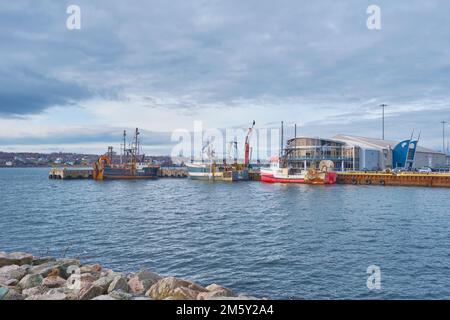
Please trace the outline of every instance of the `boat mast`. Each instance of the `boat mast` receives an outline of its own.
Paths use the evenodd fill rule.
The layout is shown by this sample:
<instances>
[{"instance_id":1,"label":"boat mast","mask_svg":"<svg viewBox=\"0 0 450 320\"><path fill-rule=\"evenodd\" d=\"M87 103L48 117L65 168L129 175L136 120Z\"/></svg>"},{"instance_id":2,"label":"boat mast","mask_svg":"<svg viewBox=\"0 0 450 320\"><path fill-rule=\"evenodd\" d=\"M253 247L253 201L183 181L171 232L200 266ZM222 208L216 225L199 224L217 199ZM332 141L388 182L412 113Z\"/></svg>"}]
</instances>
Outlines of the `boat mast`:
<instances>
[{"instance_id":1,"label":"boat mast","mask_svg":"<svg viewBox=\"0 0 450 320\"><path fill-rule=\"evenodd\" d=\"M279 162L281 167L284 167L283 151L284 147L284 141L283 143L284 137L284 123L285 122L281 121L281 134L280 145L279 158Z\"/></svg>"},{"instance_id":2,"label":"boat mast","mask_svg":"<svg viewBox=\"0 0 450 320\"><path fill-rule=\"evenodd\" d=\"M126 156L126 130L124 130L123 133L123 155L122 153L122 149L121 152L121 156L120 163L122 164L124 163L124 159Z\"/></svg>"},{"instance_id":3,"label":"boat mast","mask_svg":"<svg viewBox=\"0 0 450 320\"><path fill-rule=\"evenodd\" d=\"M138 138L139 132L137 127L135 131L134 144L134 149L132 152L132 169L135 170L136 168L137 159L139 151L138 148Z\"/></svg>"}]
</instances>

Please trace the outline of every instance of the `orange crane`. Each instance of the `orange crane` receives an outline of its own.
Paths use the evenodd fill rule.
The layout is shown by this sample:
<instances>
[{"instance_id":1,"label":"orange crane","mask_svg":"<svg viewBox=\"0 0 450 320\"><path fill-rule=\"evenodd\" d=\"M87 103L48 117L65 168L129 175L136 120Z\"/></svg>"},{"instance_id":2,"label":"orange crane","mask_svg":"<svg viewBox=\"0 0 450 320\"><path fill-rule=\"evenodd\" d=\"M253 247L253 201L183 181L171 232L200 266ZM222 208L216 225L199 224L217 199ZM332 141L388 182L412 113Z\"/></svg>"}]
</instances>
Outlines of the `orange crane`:
<instances>
[{"instance_id":1,"label":"orange crane","mask_svg":"<svg viewBox=\"0 0 450 320\"><path fill-rule=\"evenodd\" d=\"M250 138L253 132L255 124L255 123L254 119L253 122L252 127L249 128L246 136L245 143L245 148L244 161L244 165L246 168L249 164L250 158Z\"/></svg>"}]
</instances>

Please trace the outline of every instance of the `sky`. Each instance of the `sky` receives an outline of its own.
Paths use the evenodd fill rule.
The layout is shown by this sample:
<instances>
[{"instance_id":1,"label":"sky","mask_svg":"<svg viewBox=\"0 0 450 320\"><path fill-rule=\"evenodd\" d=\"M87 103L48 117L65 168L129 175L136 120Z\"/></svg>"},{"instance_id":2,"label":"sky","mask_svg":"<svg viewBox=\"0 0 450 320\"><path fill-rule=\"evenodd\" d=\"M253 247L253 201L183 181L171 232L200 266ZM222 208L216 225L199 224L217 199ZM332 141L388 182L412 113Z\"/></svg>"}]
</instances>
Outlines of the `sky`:
<instances>
[{"instance_id":1,"label":"sky","mask_svg":"<svg viewBox=\"0 0 450 320\"><path fill-rule=\"evenodd\" d=\"M176 129L193 130L193 121L202 121L204 128L247 128L255 119L257 128L278 128L280 121L285 121L288 136L297 122L298 135L330 138L339 133L381 138L381 104L386 103L385 139L402 140L410 137L412 131L421 132L421 146L442 150L442 120L450 121L450 2L445 0L372 1L356 0L343 1L185 0L120 1L116 0L31 1L19 0L0 2L0 151L78 152L103 153L108 145L119 146L123 130L141 129L145 153L150 154L169 154L172 147L171 135ZM69 30L66 25L68 5L78 5L81 10L81 29ZM369 30L366 23L369 16L366 11L370 4L380 7L381 30ZM450 128L448 123L446 129L450 138Z\"/></svg>"}]
</instances>

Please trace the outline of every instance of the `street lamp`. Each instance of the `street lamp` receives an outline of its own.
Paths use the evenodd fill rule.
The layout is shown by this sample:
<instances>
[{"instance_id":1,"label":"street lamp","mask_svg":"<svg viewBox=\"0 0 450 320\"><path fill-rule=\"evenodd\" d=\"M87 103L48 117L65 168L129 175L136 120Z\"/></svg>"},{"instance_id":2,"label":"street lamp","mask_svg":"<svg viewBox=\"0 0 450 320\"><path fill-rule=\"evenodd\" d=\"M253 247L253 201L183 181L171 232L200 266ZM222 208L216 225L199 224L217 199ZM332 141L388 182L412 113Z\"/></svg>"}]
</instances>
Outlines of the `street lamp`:
<instances>
[{"instance_id":1,"label":"street lamp","mask_svg":"<svg viewBox=\"0 0 450 320\"><path fill-rule=\"evenodd\" d=\"M448 122L444 121L441 121L442 125L442 152L445 153L445 124Z\"/></svg>"}]
</instances>

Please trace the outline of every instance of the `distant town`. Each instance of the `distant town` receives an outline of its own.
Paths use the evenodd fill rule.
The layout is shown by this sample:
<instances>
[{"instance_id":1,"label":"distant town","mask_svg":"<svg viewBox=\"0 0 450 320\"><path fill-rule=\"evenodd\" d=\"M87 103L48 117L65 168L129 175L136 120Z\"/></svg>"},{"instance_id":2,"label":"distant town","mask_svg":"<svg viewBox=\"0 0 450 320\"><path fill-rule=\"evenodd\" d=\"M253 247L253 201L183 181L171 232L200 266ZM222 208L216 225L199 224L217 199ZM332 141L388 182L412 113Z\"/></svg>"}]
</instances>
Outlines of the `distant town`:
<instances>
[{"instance_id":1,"label":"distant town","mask_svg":"<svg viewBox=\"0 0 450 320\"><path fill-rule=\"evenodd\" d=\"M64 152L54 153L42 153L22 152L18 153L12 152L0 152L0 167L40 167L63 166L91 166L99 157L99 155L93 154L63 153ZM172 165L172 159L168 156L146 156L145 160L164 166L168 166Z\"/></svg>"}]
</instances>

